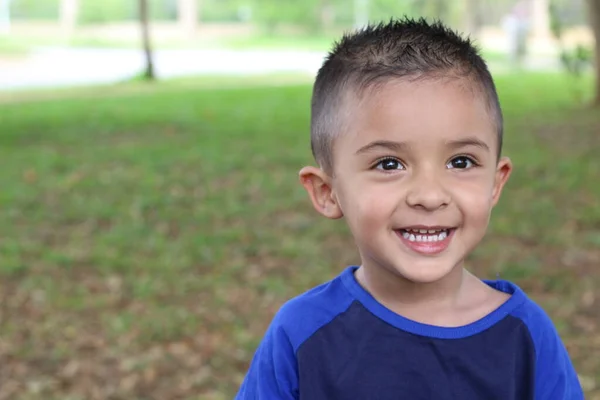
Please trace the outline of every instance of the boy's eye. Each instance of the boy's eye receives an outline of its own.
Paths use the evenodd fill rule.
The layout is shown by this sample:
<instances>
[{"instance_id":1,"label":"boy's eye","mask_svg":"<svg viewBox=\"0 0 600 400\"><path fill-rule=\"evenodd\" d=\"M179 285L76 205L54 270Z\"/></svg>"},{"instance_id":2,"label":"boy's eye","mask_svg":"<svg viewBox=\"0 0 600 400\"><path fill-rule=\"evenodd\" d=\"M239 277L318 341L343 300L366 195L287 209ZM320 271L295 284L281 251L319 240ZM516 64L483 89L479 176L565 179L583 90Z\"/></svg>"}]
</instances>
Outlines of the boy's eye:
<instances>
[{"instance_id":1,"label":"boy's eye","mask_svg":"<svg viewBox=\"0 0 600 400\"><path fill-rule=\"evenodd\" d=\"M447 168L452 169L465 169L473 167L475 163L470 157L464 156L459 156L454 158L447 164Z\"/></svg>"},{"instance_id":2,"label":"boy's eye","mask_svg":"<svg viewBox=\"0 0 600 400\"><path fill-rule=\"evenodd\" d=\"M383 159L378 162L375 167L378 169L388 171L397 170L401 170L405 169L404 165L398 160L393 158L386 158L388 159Z\"/></svg>"}]
</instances>

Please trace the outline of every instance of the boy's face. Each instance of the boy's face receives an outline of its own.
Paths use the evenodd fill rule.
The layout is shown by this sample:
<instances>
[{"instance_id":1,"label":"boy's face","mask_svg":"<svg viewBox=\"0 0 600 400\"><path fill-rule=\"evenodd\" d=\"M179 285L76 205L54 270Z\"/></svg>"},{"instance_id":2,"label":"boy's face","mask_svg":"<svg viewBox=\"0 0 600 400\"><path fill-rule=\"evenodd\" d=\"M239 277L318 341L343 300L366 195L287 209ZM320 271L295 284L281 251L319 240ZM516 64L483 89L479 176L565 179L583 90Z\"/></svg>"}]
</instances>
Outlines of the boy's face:
<instances>
[{"instance_id":1,"label":"boy's face","mask_svg":"<svg viewBox=\"0 0 600 400\"><path fill-rule=\"evenodd\" d=\"M483 238L488 225L490 214L511 171L509 159L497 160L498 142L494 125L480 94L461 81L426 80L421 82L390 82L354 106L349 130L335 139L333 177L329 176L319 169L310 166L301 171L301 179L318 211L330 218L345 217L357 244L365 268L379 268L409 281L422 283L438 281L460 266L465 258Z\"/></svg>"}]
</instances>

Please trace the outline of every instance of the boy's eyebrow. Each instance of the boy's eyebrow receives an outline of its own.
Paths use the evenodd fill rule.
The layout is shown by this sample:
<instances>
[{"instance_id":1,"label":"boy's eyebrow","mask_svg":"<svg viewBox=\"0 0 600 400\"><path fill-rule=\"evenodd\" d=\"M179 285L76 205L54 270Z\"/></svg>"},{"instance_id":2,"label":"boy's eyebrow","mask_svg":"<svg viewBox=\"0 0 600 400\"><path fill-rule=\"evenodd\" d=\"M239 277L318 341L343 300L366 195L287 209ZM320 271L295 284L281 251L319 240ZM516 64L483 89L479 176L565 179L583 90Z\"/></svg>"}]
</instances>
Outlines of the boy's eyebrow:
<instances>
[{"instance_id":1,"label":"boy's eyebrow","mask_svg":"<svg viewBox=\"0 0 600 400\"><path fill-rule=\"evenodd\" d=\"M463 138L455 140L451 140L446 143L453 148L458 148L470 146L479 147L485 150L489 151L490 149L488 145L483 141L479 139L472 137L466 137L468 138Z\"/></svg>"},{"instance_id":2,"label":"boy's eyebrow","mask_svg":"<svg viewBox=\"0 0 600 400\"><path fill-rule=\"evenodd\" d=\"M377 148L384 148L396 152L406 148L407 144L403 142L390 141L382 140L377 140L379 141L374 141L364 146L357 150L355 154L360 154L365 153Z\"/></svg>"}]
</instances>

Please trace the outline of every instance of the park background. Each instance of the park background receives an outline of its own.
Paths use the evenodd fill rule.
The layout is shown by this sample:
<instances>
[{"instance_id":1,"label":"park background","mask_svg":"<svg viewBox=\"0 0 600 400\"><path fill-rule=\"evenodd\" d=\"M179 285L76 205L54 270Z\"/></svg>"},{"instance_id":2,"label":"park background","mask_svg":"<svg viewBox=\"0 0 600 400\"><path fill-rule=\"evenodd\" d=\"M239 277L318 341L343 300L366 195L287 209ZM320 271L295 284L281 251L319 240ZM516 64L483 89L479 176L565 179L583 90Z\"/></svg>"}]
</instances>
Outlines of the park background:
<instances>
[{"instance_id":1,"label":"park background","mask_svg":"<svg viewBox=\"0 0 600 400\"><path fill-rule=\"evenodd\" d=\"M468 261L468 267L483 278L501 277L515 281L546 309L557 326L572 357L588 399L600 399L600 125L597 63L600 1L594 0L55 0L0 0L0 400L159 399L232 399L269 321L284 301L338 274L346 265L359 262L344 221L327 221L315 213L297 179L297 170L310 162L309 109L312 80L330 45L344 31L402 15L439 19L476 39L496 79L506 119L505 152L515 163L514 173L494 214L488 236Z\"/></svg>"}]
</instances>

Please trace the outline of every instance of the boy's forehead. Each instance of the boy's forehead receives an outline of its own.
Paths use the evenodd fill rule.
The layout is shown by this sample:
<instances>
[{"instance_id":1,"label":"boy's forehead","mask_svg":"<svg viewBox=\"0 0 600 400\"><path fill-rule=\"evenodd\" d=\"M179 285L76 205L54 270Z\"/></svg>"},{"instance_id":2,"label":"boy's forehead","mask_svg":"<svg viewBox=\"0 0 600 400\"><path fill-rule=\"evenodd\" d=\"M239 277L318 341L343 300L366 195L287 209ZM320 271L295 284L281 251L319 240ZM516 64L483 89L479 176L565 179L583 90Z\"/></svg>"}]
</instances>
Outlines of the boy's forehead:
<instances>
[{"instance_id":1,"label":"boy's forehead","mask_svg":"<svg viewBox=\"0 0 600 400\"><path fill-rule=\"evenodd\" d=\"M428 79L414 81L398 80L392 81L365 91L359 96L347 96L344 102L346 125L345 136L357 145L370 140L386 139L393 136L408 143L434 139L444 141L450 141L465 136L477 136L493 145L496 138L496 131L494 122L481 91L474 88L472 83L456 79Z\"/></svg>"},{"instance_id":2,"label":"boy's forehead","mask_svg":"<svg viewBox=\"0 0 600 400\"><path fill-rule=\"evenodd\" d=\"M357 98L360 108L370 105L370 111L381 109L379 108L392 105L407 109L416 109L426 111L433 106L447 105L447 109L454 109L468 101L469 106L481 109L485 107L484 97L473 82L467 79L447 76L431 77L393 79L365 88ZM450 99L460 100L460 104L449 102ZM428 100L428 103L423 103L422 100Z\"/></svg>"}]
</instances>

